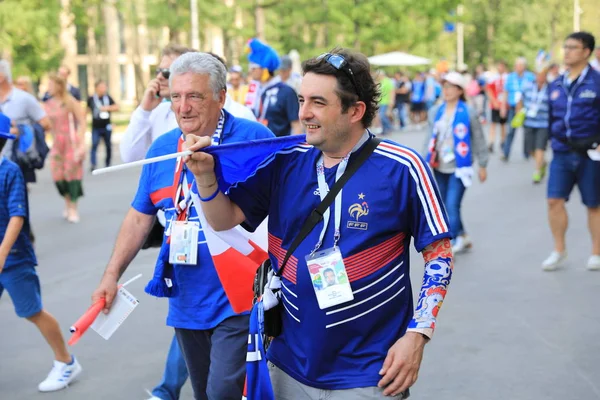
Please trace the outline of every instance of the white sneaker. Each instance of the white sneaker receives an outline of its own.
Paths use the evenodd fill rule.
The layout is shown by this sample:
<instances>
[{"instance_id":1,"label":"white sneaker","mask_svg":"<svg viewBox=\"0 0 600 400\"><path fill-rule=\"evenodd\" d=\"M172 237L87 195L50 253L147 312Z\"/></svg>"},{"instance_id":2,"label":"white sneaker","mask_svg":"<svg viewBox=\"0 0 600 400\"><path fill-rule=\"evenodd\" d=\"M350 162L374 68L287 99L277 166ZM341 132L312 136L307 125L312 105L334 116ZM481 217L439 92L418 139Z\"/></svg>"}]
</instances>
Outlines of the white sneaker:
<instances>
[{"instance_id":1,"label":"white sneaker","mask_svg":"<svg viewBox=\"0 0 600 400\"><path fill-rule=\"evenodd\" d=\"M146 389L146 393L150 396L147 400L164 400L160 398L153 395L152 392Z\"/></svg>"},{"instance_id":2,"label":"white sneaker","mask_svg":"<svg viewBox=\"0 0 600 400\"><path fill-rule=\"evenodd\" d=\"M471 248L472 247L472 243L470 239L466 236L460 235L454 241L454 245L453 243L452 250L453 254L455 254L463 252Z\"/></svg>"},{"instance_id":3,"label":"white sneaker","mask_svg":"<svg viewBox=\"0 0 600 400\"><path fill-rule=\"evenodd\" d=\"M59 390L67 387L81 372L82 368L74 356L73 357L73 363L68 364L55 360L53 367L45 380L38 385L38 390L42 392L49 392Z\"/></svg>"},{"instance_id":4,"label":"white sneaker","mask_svg":"<svg viewBox=\"0 0 600 400\"><path fill-rule=\"evenodd\" d=\"M593 255L588 259L587 268L590 271L596 271L600 270L600 255Z\"/></svg>"},{"instance_id":5,"label":"white sneaker","mask_svg":"<svg viewBox=\"0 0 600 400\"><path fill-rule=\"evenodd\" d=\"M543 261L542 266L543 271L554 271L560 267L562 263L567 257L567 253L568 252L564 251L560 253L556 251L552 251L550 255L547 259Z\"/></svg>"}]
</instances>

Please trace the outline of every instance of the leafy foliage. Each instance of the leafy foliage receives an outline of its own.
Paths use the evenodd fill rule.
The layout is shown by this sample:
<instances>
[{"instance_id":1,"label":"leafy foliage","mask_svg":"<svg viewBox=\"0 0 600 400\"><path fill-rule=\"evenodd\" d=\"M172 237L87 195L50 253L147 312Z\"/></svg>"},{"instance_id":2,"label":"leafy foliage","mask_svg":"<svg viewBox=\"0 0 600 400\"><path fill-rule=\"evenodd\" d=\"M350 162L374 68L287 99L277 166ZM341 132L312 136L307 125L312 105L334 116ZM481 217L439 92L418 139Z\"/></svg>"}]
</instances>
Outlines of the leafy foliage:
<instances>
[{"instance_id":1,"label":"leafy foliage","mask_svg":"<svg viewBox=\"0 0 600 400\"><path fill-rule=\"evenodd\" d=\"M469 66L501 59L511 60L523 54L532 61L538 50L552 51L555 60L560 59L560 44L572 28L573 14L571 1L557 0L314 0L230 0L208 1L198 0L200 32L208 26L222 30L225 44L225 56L230 59L232 54L243 55L243 46L247 39L256 35L257 29L264 32L265 39L278 51L287 52L295 48L304 59L338 46L351 47L368 55L395 50L406 51L438 60L446 59L452 63L456 62L456 34L444 32L444 22L463 22L465 29L465 61ZM15 74L29 74L36 78L57 67L64 53L60 43L60 22L61 0L0 0L0 52L13 58ZM95 34L100 52L105 31L103 8L113 4L128 25L146 24L149 31L157 32L167 27L170 41L190 44L190 0L70 0L68 11L80 35L86 35L89 29ZM582 9L582 29L597 30L600 11L595 0L580 0ZM460 2L464 7L464 14L458 17L454 11ZM257 27L258 15L264 15L264 28ZM157 52L158 48L150 48L150 52ZM241 17L242 27L237 24Z\"/></svg>"}]
</instances>

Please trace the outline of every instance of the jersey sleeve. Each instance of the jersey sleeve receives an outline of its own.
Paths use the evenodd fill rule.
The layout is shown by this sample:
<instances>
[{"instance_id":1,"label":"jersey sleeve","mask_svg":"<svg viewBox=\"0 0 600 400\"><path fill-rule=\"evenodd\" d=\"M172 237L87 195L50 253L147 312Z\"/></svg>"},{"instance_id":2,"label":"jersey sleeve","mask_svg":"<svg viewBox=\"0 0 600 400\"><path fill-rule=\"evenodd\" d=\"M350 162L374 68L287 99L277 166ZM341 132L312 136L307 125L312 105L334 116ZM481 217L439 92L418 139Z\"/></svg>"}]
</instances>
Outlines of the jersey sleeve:
<instances>
[{"instance_id":1,"label":"jersey sleeve","mask_svg":"<svg viewBox=\"0 0 600 400\"><path fill-rule=\"evenodd\" d=\"M133 201L131 205L135 210L144 214L151 215L156 215L157 209L151 199L150 184L152 173L153 164L147 164L143 166L143 168L140 177L137 191Z\"/></svg>"},{"instance_id":2,"label":"jersey sleeve","mask_svg":"<svg viewBox=\"0 0 600 400\"><path fill-rule=\"evenodd\" d=\"M22 173L19 169L15 168L9 176L8 191L8 207L9 217L27 217L27 210L26 187Z\"/></svg>"},{"instance_id":3,"label":"jersey sleeve","mask_svg":"<svg viewBox=\"0 0 600 400\"><path fill-rule=\"evenodd\" d=\"M420 252L427 246L438 240L451 237L447 215L436 183L430 169L422 158L415 151L411 157L410 177L406 180L409 182L408 189L411 210L410 215L410 226L413 237L416 250Z\"/></svg>"},{"instance_id":4,"label":"jersey sleeve","mask_svg":"<svg viewBox=\"0 0 600 400\"><path fill-rule=\"evenodd\" d=\"M274 180L274 176L276 169L277 160L275 154L262 163L254 174L249 177L246 181L237 183L230 188L227 194L231 201L235 203L243 212L246 219L244 227L253 232L268 215L271 201L277 201L273 199L273 192L275 187Z\"/></svg>"}]
</instances>

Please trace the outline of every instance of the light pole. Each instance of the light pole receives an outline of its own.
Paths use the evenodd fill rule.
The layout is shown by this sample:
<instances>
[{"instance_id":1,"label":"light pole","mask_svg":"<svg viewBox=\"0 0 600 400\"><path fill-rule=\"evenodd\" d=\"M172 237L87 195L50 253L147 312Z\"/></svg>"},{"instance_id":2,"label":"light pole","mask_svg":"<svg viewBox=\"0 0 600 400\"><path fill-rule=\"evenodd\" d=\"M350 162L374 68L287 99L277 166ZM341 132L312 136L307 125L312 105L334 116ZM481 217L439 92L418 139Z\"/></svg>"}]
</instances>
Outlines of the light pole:
<instances>
[{"instance_id":1,"label":"light pole","mask_svg":"<svg viewBox=\"0 0 600 400\"><path fill-rule=\"evenodd\" d=\"M573 23L574 31L578 33L581 29L580 24L581 19L581 15L583 11L580 6L580 0L574 0L573 19Z\"/></svg>"},{"instance_id":2,"label":"light pole","mask_svg":"<svg viewBox=\"0 0 600 400\"><path fill-rule=\"evenodd\" d=\"M464 10L463 5L458 5L457 10L457 16L459 20L457 23L457 70L460 71L464 66L464 24L460 21Z\"/></svg>"},{"instance_id":3,"label":"light pole","mask_svg":"<svg viewBox=\"0 0 600 400\"><path fill-rule=\"evenodd\" d=\"M199 31L198 20L198 0L190 0L191 25L191 47L197 51L201 50L200 49Z\"/></svg>"}]
</instances>

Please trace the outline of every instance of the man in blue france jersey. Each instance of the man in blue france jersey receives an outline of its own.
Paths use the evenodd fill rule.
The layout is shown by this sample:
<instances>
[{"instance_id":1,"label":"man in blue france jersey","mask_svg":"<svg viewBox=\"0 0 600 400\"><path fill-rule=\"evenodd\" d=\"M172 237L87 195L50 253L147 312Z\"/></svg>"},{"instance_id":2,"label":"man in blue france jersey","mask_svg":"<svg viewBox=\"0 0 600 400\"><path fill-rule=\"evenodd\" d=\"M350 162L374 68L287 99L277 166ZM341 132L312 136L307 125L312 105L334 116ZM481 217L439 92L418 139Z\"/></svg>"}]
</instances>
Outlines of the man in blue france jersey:
<instances>
[{"instance_id":1,"label":"man in blue france jersey","mask_svg":"<svg viewBox=\"0 0 600 400\"><path fill-rule=\"evenodd\" d=\"M206 243L206 237L199 222L199 217L189 198L189 184L193 183L194 176L179 159L144 165L136 196L119 232L113 253L99 286L91 297L93 302L106 297L107 311L111 306L117 290L117 282L138 252L150 230L158 210L164 210L167 225L158 263L166 268L174 263L169 279L154 278L146 288L149 293L169 297L168 325L173 327L186 362L195 398L215 400L239 400L242 395L245 373L245 358L249 320L248 313L235 313L223 288ZM210 138L213 145L275 137L268 129L259 123L236 118L223 109L226 97L226 70L224 65L211 54L189 52L177 58L170 67L169 84L172 108L179 127L158 137L148 151L147 158L174 153L181 150L185 136L191 134ZM163 294L156 294L157 288L149 289L152 283L165 285ZM169 255L171 249L177 249L173 261ZM168 292L176 286L178 293ZM197 251L191 250L191 246L197 246Z\"/></svg>"},{"instance_id":2,"label":"man in blue france jersey","mask_svg":"<svg viewBox=\"0 0 600 400\"><path fill-rule=\"evenodd\" d=\"M385 139L345 185L324 217L288 260L282 276L282 333L273 339L267 355L276 400L330 399L335 400L405 398L409 387L416 381L424 346L431 337L452 273L452 259L448 221L431 172L416 151ZM299 117L306 130L308 144L296 146L266 159L253 176L235 185L225 195L215 190L214 158L207 153L197 152L186 158L187 167L193 171L200 195L207 200L202 203L203 212L214 229L225 230L242 223L252 229L269 216L269 254L274 268L278 269L288 249L308 216L343 173L348 163L372 136L367 130L377 111L379 91L369 72L370 66L365 56L342 48L303 63L304 75L299 96L300 106ZM424 254L425 272L418 302L414 309L409 274L409 247L412 237L417 250ZM195 151L209 145L211 140L188 134L185 147ZM328 267L336 270L337 286L327 287ZM344 301L335 296L345 292Z\"/></svg>"}]
</instances>

